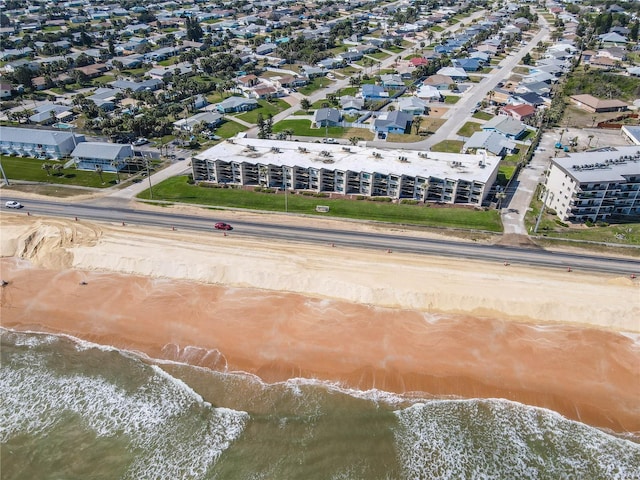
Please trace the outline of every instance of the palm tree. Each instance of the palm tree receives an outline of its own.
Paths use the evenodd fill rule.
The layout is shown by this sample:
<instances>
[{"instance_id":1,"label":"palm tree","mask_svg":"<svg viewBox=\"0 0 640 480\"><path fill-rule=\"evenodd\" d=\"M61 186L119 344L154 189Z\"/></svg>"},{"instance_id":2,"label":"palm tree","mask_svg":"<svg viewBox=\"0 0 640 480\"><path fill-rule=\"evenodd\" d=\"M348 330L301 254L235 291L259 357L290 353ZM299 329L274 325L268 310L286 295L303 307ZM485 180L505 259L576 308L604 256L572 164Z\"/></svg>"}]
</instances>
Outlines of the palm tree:
<instances>
[{"instance_id":1,"label":"palm tree","mask_svg":"<svg viewBox=\"0 0 640 480\"><path fill-rule=\"evenodd\" d=\"M110 163L111 166L115 168L115 172L117 177L117 182L119 185L120 181L119 172L119 168L121 164L120 160L116 159L117 160L112 160Z\"/></svg>"},{"instance_id":2,"label":"palm tree","mask_svg":"<svg viewBox=\"0 0 640 480\"><path fill-rule=\"evenodd\" d=\"M300 105L303 110L307 111L310 109L311 105L310 101L306 98L304 98L300 101Z\"/></svg>"},{"instance_id":3,"label":"palm tree","mask_svg":"<svg viewBox=\"0 0 640 480\"><path fill-rule=\"evenodd\" d=\"M362 140L361 137L354 136L349 138L350 143L354 146L358 144L358 142Z\"/></svg>"},{"instance_id":4,"label":"palm tree","mask_svg":"<svg viewBox=\"0 0 640 480\"><path fill-rule=\"evenodd\" d=\"M105 183L103 179L102 172L103 174L103 169L101 166L97 165L96 164L95 169L96 173L98 174L101 182L103 184Z\"/></svg>"},{"instance_id":5,"label":"palm tree","mask_svg":"<svg viewBox=\"0 0 640 480\"><path fill-rule=\"evenodd\" d=\"M56 164L54 165L53 166L53 171L54 169L56 175L60 175L60 177L63 173L63 168L65 167L61 164Z\"/></svg>"},{"instance_id":6,"label":"palm tree","mask_svg":"<svg viewBox=\"0 0 640 480\"><path fill-rule=\"evenodd\" d=\"M418 135L419 134L420 128L423 118L420 116L415 116L413 120L412 125L414 129L416 135Z\"/></svg>"},{"instance_id":7,"label":"palm tree","mask_svg":"<svg viewBox=\"0 0 640 480\"><path fill-rule=\"evenodd\" d=\"M51 164L47 163L43 163L41 167L42 169L46 171L47 175L48 176L49 176L52 169L53 168Z\"/></svg>"}]
</instances>

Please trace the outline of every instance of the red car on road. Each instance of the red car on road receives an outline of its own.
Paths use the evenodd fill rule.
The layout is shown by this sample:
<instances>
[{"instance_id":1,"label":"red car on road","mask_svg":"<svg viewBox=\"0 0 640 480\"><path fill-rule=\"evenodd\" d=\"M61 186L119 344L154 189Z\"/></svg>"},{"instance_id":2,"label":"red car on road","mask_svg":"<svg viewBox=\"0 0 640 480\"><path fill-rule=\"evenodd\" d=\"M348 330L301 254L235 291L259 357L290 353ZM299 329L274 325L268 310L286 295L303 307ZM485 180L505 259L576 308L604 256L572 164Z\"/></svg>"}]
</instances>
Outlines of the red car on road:
<instances>
[{"instance_id":1,"label":"red car on road","mask_svg":"<svg viewBox=\"0 0 640 480\"><path fill-rule=\"evenodd\" d=\"M232 226L226 223L222 222L217 222L216 224L215 222L214 228L218 230L232 230L233 228Z\"/></svg>"}]
</instances>

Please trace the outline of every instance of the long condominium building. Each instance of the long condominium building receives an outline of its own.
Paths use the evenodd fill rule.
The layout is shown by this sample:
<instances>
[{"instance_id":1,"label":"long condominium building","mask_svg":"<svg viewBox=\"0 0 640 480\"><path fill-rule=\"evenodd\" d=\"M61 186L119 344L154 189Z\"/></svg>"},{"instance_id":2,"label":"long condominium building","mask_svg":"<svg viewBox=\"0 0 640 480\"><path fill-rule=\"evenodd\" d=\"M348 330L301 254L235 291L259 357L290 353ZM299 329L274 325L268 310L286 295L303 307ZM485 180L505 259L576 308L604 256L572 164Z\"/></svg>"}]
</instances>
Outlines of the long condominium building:
<instances>
[{"instance_id":1,"label":"long condominium building","mask_svg":"<svg viewBox=\"0 0 640 480\"><path fill-rule=\"evenodd\" d=\"M281 189L333 193L346 195L384 196L396 199L412 199L422 201L482 205L497 177L500 158L481 151L474 155L403 150L389 150L356 146L255 139L237 137L221 143L195 156L192 160L194 180L242 186L260 186Z\"/></svg>"},{"instance_id":2,"label":"long condominium building","mask_svg":"<svg viewBox=\"0 0 640 480\"><path fill-rule=\"evenodd\" d=\"M84 141L84 136L65 131L22 128L1 126L0 129L0 152L7 155L12 155L43 159L59 159L69 156L77 144Z\"/></svg>"},{"instance_id":3,"label":"long condominium building","mask_svg":"<svg viewBox=\"0 0 640 480\"><path fill-rule=\"evenodd\" d=\"M620 218L640 215L640 146L612 147L594 152L586 152L571 154L563 158L555 158L552 162L546 182L546 205L554 210L562 221L602 221L613 218Z\"/></svg>"}]
</instances>

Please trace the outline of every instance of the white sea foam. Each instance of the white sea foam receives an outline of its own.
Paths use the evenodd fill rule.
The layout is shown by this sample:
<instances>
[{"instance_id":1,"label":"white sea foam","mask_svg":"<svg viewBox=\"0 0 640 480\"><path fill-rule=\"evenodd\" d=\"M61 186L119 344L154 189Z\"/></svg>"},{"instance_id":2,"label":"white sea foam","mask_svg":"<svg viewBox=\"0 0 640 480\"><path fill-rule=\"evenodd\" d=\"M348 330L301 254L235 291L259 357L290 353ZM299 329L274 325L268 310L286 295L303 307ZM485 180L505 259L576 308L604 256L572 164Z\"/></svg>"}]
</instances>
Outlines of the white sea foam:
<instances>
[{"instance_id":1,"label":"white sea foam","mask_svg":"<svg viewBox=\"0 0 640 480\"><path fill-rule=\"evenodd\" d=\"M396 412L400 424L396 434L397 448L406 478L425 479L498 478L538 479L543 478L601 478L627 480L640 478L640 445L608 435L600 430L569 420L552 411L503 400L439 400L416 404Z\"/></svg>"},{"instance_id":2,"label":"white sea foam","mask_svg":"<svg viewBox=\"0 0 640 480\"><path fill-rule=\"evenodd\" d=\"M23 434L40 435L55 427L71 413L82 419L86 428L94 431L98 436L128 438L133 451L140 452L129 467L124 478L202 478L223 451L240 436L248 420L248 413L222 408L213 408L185 383L172 377L158 367L138 363L136 368L142 370L145 381L127 390L101 377L62 372L55 373L48 367L49 353L29 350L22 352L15 361L10 357L0 371L0 442L5 442L14 435Z\"/></svg>"}]
</instances>

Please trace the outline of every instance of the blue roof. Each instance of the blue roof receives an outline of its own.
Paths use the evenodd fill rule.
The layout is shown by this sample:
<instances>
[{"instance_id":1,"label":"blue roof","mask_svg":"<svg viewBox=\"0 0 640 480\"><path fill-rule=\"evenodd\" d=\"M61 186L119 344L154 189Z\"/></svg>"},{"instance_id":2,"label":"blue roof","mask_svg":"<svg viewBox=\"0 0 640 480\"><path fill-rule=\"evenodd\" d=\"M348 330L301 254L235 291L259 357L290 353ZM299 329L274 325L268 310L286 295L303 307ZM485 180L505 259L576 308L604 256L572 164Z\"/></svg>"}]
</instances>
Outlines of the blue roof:
<instances>
[{"instance_id":1,"label":"blue roof","mask_svg":"<svg viewBox=\"0 0 640 480\"><path fill-rule=\"evenodd\" d=\"M362 86L362 92L363 96L374 96L379 95L385 91L383 87L378 85L372 84L366 84Z\"/></svg>"}]
</instances>

